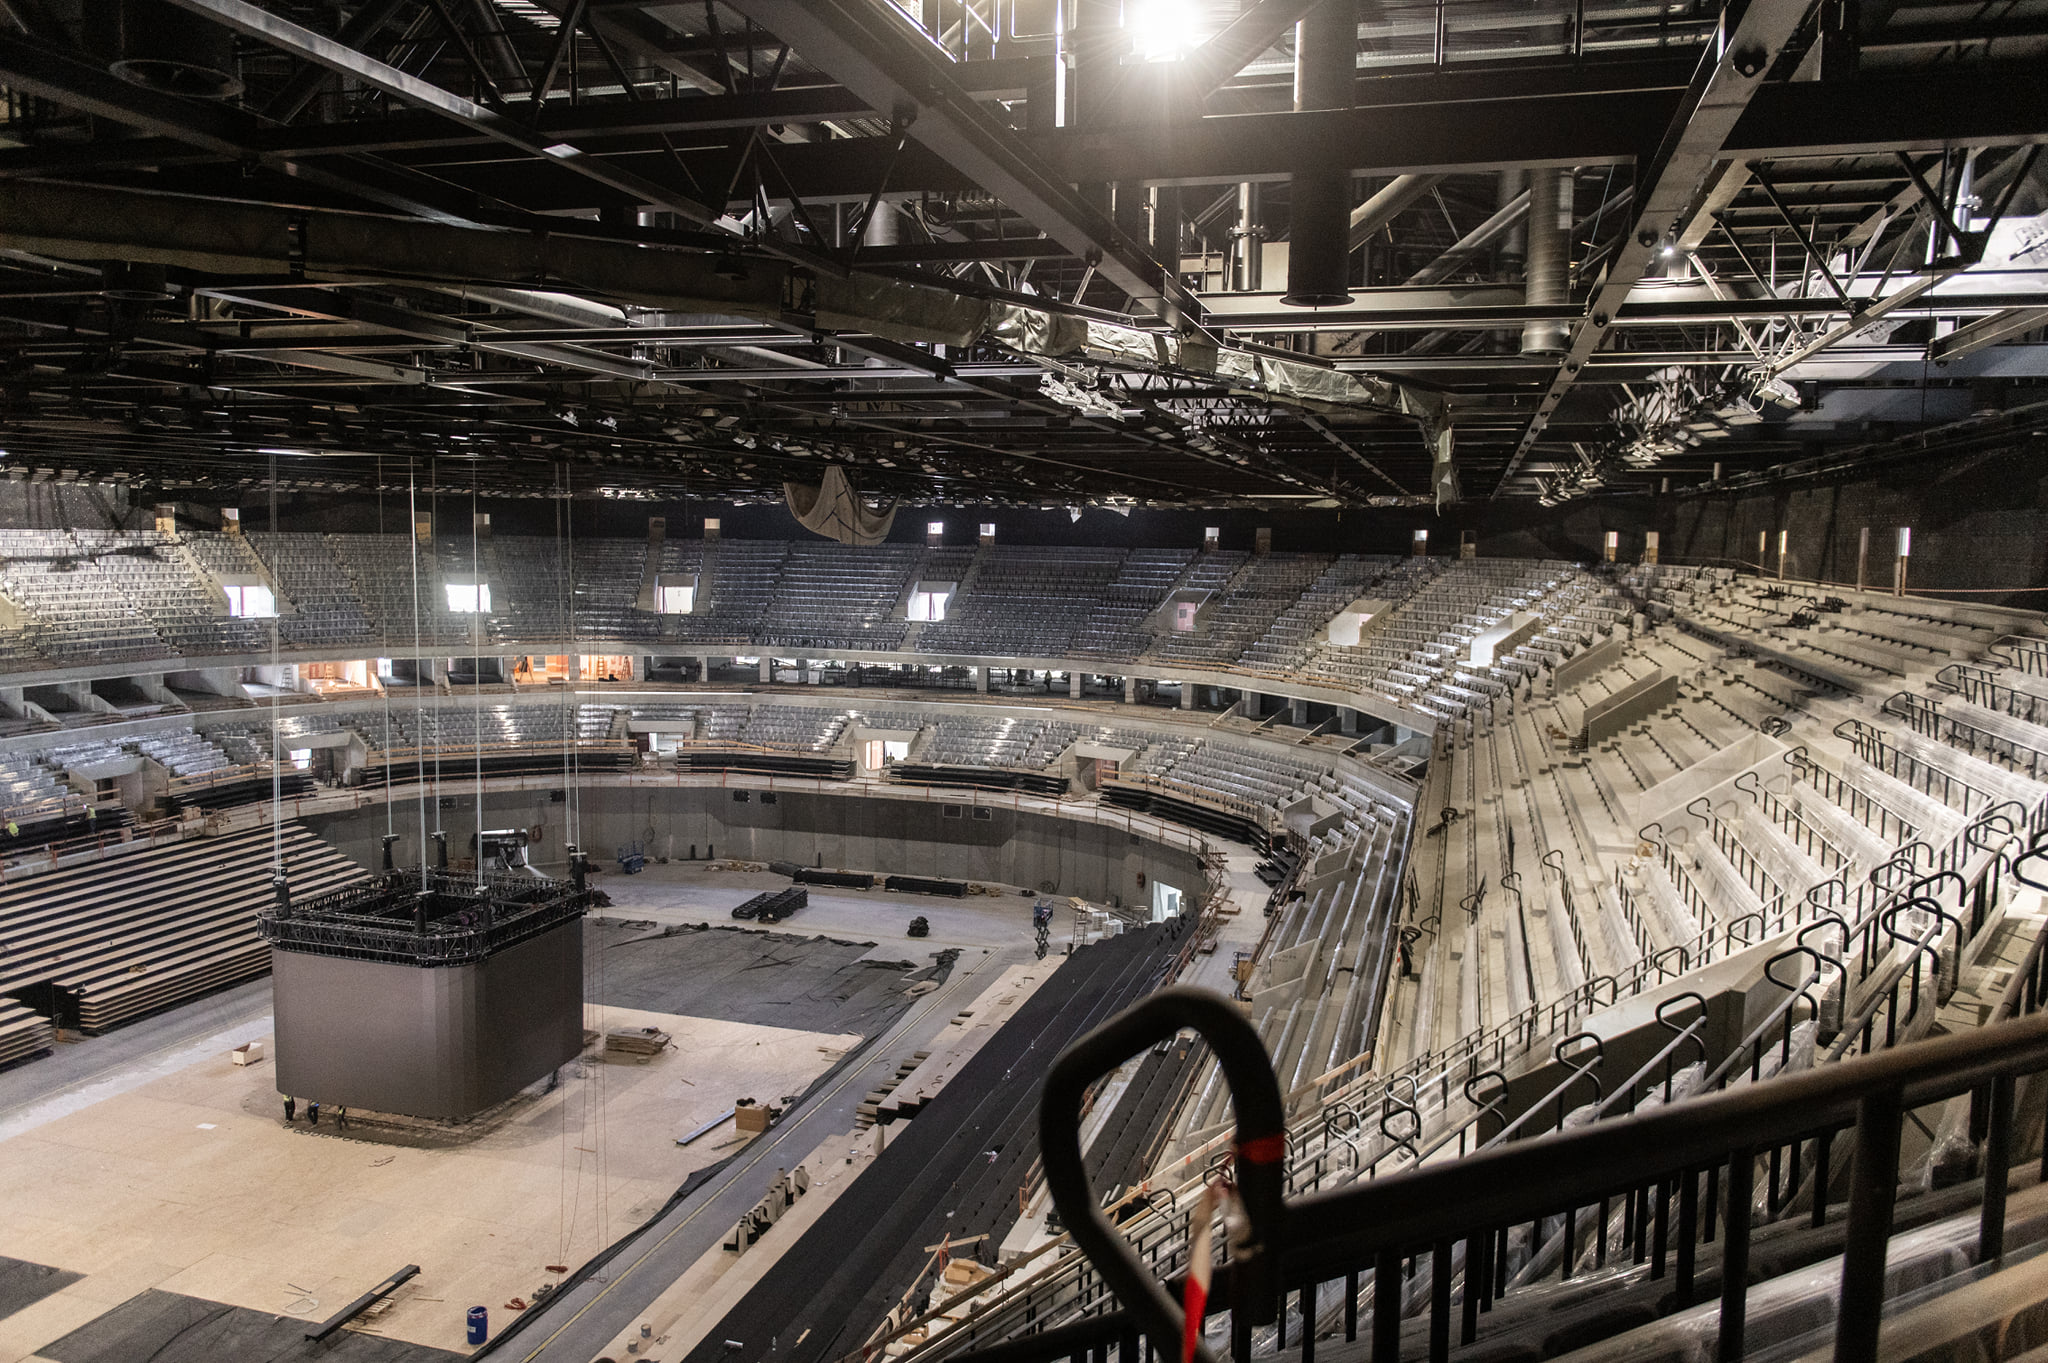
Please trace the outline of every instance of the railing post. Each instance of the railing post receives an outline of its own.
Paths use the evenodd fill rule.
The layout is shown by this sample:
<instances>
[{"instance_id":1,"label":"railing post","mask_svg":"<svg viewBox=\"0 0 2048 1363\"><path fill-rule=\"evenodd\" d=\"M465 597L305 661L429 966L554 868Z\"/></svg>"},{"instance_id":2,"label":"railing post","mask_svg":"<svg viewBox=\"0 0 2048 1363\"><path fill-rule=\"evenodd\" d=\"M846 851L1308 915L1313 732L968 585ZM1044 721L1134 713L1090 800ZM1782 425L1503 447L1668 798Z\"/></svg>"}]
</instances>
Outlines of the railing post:
<instances>
[{"instance_id":1,"label":"railing post","mask_svg":"<svg viewBox=\"0 0 2048 1363\"><path fill-rule=\"evenodd\" d=\"M1903 1095L1896 1089L1869 1095L1859 1100L1834 1358L1837 1363L1861 1363L1877 1356L1883 1299L1885 1267L1896 1195Z\"/></svg>"},{"instance_id":2,"label":"railing post","mask_svg":"<svg viewBox=\"0 0 2048 1363\"><path fill-rule=\"evenodd\" d=\"M1722 1231L1722 1277L1717 1358L1720 1363L1737 1363L1743 1357L1754 1153L1746 1147L1731 1151L1727 1167L1725 1224Z\"/></svg>"},{"instance_id":3,"label":"railing post","mask_svg":"<svg viewBox=\"0 0 2048 1363\"><path fill-rule=\"evenodd\" d=\"M1397 1250L1383 1250L1376 1256L1373 1289L1372 1342L1371 1363L1400 1363L1401 1297L1401 1256Z\"/></svg>"},{"instance_id":4,"label":"railing post","mask_svg":"<svg viewBox=\"0 0 2048 1363\"><path fill-rule=\"evenodd\" d=\"M2011 1075L1999 1075L1992 1080L1988 1122L1983 1157L1984 1190L1980 1218L1978 1262L1982 1264L2002 1257L2011 1147L2015 1081Z\"/></svg>"}]
</instances>

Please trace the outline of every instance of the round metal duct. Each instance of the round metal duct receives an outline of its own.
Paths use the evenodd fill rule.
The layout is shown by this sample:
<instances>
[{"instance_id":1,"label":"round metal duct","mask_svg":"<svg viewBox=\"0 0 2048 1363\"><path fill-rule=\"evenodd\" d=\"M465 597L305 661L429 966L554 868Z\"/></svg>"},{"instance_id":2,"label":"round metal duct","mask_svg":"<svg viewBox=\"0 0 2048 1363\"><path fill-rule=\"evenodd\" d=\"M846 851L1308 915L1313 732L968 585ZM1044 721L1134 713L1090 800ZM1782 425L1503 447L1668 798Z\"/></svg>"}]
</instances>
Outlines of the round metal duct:
<instances>
[{"instance_id":1,"label":"round metal duct","mask_svg":"<svg viewBox=\"0 0 2048 1363\"><path fill-rule=\"evenodd\" d=\"M167 300L175 296L167 283L167 271L165 265L114 261L101 262L103 283L100 296L110 300L136 302L157 302Z\"/></svg>"},{"instance_id":2,"label":"round metal duct","mask_svg":"<svg viewBox=\"0 0 2048 1363\"><path fill-rule=\"evenodd\" d=\"M1352 301L1348 290L1350 189L1349 176L1341 172L1309 172L1295 175L1292 179L1288 265L1288 289L1282 300L1287 305L1307 307L1338 306Z\"/></svg>"},{"instance_id":3,"label":"round metal duct","mask_svg":"<svg viewBox=\"0 0 2048 1363\"><path fill-rule=\"evenodd\" d=\"M110 71L134 84L167 94L204 99L226 99L240 94L245 87L235 72L233 35L226 29L159 0L103 0L87 10L99 19L99 39L111 56Z\"/></svg>"}]
</instances>

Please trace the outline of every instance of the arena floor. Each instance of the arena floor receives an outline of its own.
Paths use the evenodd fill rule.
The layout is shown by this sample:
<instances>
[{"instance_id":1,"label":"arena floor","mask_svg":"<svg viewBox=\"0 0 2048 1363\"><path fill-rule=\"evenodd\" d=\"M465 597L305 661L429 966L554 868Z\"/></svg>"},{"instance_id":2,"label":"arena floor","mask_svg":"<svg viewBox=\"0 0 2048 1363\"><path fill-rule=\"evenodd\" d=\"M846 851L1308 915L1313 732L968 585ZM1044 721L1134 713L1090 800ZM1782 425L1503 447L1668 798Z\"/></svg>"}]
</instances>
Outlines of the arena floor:
<instances>
[{"instance_id":1,"label":"arena floor","mask_svg":"<svg viewBox=\"0 0 2048 1363\"><path fill-rule=\"evenodd\" d=\"M463 1352L466 1309L486 1305L494 1334L537 1289L652 1217L691 1173L739 1155L735 1176L758 1163L728 1125L682 1148L674 1141L745 1097L798 1095L869 1036L885 1038L832 1088L862 1091L868 1067L888 1067L1006 965L1030 959L1030 900L1021 896L954 901L881 894L815 893L806 911L768 930L731 920L729 908L781 878L673 865L603 880L614 904L586 924L588 1025L593 1031L658 1026L676 1045L650 1062L578 1060L553 1091L534 1090L461 1128L355 1115L348 1129L284 1122L271 1064L232 1065L232 1046L270 1036L269 981L253 981L0 1075L0 1363L125 1363L144 1356L165 1363L331 1356L370 1363L418 1363ZM326 1348L304 1343L303 1330L410 1262L423 1270L384 1311ZM817 1122L771 1132L777 1165L804 1157L845 1115L834 1108ZM904 977L958 950L958 985L919 999ZM728 1221L716 1186L690 1238L716 1238ZM925 940L902 932L919 912L933 923ZM1055 922L1056 950L1072 927L1064 906ZM745 1201L760 1190L736 1182L729 1195Z\"/></svg>"},{"instance_id":2,"label":"arena floor","mask_svg":"<svg viewBox=\"0 0 2048 1363\"><path fill-rule=\"evenodd\" d=\"M862 1038L634 1010L590 1007L585 1020L597 1030L657 1026L674 1037L675 1048L646 1062L575 1061L553 1093L528 1094L460 1128L355 1118L343 1133L330 1110L318 1126L283 1122L270 1065L234 1066L223 1051L0 1143L9 1214L0 1225L0 1255L84 1275L0 1322L0 1359L40 1358L85 1363L115 1354L63 1336L149 1290L317 1322L409 1262L423 1271L368 1328L381 1336L449 1350L462 1349L465 1309L482 1304L501 1322L508 1302L553 1279L547 1264L576 1265L657 1211L687 1175L725 1157L737 1141L729 1126L683 1148L674 1139L729 1109L737 1096L772 1098L800 1092Z\"/></svg>"},{"instance_id":3,"label":"arena floor","mask_svg":"<svg viewBox=\"0 0 2048 1363\"><path fill-rule=\"evenodd\" d=\"M1031 943L1032 911L1036 898L1010 886L999 896L970 895L959 899L882 891L845 891L811 887L808 906L771 930L785 933L873 939L872 958L922 960L927 954L950 947L977 949ZM598 882L613 904L602 915L649 919L660 923L709 922L752 929L757 925L729 918L731 909L756 893L785 887L785 878L765 872L713 871L704 862L653 863L636 875L606 874ZM1072 937L1074 915L1065 897L1052 897L1055 908L1051 939L1056 952ZM921 940L907 936L909 922L920 915L928 920L931 935Z\"/></svg>"}]
</instances>

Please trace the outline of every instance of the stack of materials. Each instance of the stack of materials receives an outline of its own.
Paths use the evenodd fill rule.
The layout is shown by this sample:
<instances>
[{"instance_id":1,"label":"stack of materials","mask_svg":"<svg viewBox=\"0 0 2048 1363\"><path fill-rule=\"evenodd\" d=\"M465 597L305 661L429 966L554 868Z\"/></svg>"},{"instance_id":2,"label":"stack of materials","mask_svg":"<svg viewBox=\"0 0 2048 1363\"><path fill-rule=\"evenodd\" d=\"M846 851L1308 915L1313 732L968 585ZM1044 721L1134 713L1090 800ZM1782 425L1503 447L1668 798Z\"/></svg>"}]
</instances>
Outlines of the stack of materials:
<instances>
[{"instance_id":1,"label":"stack of materials","mask_svg":"<svg viewBox=\"0 0 2048 1363\"><path fill-rule=\"evenodd\" d=\"M732 910L732 918L767 923L778 922L808 905L808 891L800 887L791 887L780 891L766 892L753 896Z\"/></svg>"}]
</instances>

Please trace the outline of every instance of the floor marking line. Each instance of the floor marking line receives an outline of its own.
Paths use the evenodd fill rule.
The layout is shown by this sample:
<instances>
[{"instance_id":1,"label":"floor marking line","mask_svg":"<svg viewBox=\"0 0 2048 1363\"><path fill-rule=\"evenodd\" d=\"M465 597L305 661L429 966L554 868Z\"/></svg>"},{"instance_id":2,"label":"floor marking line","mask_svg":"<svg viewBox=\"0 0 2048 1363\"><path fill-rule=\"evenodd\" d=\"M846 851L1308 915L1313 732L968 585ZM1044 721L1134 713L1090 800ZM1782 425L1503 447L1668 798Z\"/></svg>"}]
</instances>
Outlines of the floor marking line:
<instances>
[{"instance_id":1,"label":"floor marking line","mask_svg":"<svg viewBox=\"0 0 2048 1363\"><path fill-rule=\"evenodd\" d=\"M616 1277L609 1280L593 1298L520 1359L518 1363L530 1363L601 1302L647 1260L702 1214L719 1193L749 1171L781 1143L782 1139L799 1128L871 1066L863 1065L851 1069L804 1114L744 1165L733 1169L726 1179L681 1221L637 1257ZM994 960L997 953L989 950L982 960L955 976L946 987L927 996L922 1011L915 1016L908 1016L890 1031L899 1034L928 1017L937 1007L939 1001Z\"/></svg>"}]
</instances>

